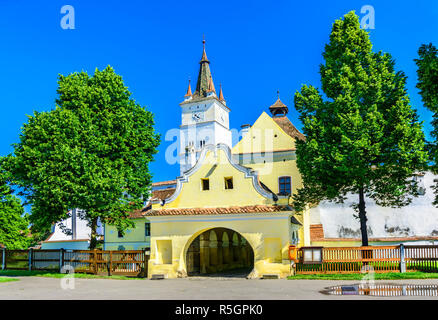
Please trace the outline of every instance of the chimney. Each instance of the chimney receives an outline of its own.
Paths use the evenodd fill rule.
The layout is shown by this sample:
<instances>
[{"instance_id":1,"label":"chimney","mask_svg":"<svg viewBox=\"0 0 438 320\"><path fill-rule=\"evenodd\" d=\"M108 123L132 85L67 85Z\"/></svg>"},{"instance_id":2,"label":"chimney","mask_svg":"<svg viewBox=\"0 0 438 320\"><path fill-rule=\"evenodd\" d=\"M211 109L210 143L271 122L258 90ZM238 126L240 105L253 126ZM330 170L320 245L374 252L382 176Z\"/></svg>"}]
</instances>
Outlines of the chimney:
<instances>
[{"instance_id":1,"label":"chimney","mask_svg":"<svg viewBox=\"0 0 438 320\"><path fill-rule=\"evenodd\" d=\"M241 134L242 138L247 134L251 126L249 124L245 124L241 126Z\"/></svg>"}]
</instances>

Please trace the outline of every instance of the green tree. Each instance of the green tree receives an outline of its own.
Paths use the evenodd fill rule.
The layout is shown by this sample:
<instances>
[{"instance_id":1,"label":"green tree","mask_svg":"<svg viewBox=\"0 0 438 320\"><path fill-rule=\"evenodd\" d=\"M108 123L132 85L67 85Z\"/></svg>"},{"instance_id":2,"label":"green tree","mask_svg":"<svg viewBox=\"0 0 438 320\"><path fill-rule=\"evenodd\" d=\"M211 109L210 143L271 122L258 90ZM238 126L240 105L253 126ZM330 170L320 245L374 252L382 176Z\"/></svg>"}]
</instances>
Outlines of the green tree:
<instances>
[{"instance_id":1,"label":"green tree","mask_svg":"<svg viewBox=\"0 0 438 320\"><path fill-rule=\"evenodd\" d=\"M424 149L424 135L415 110L410 107L409 100L405 87L407 78L403 73L394 71L395 62L388 53L373 53L368 33L360 28L358 17L353 11L333 23L330 39L323 54L325 63L320 66L321 83L324 97L316 87L304 85L295 95L295 108L299 110L306 141L297 141L297 164L303 178L303 188L299 190L294 200L298 211L302 211L307 204L314 204L324 200L343 202L348 193L358 194L358 202L353 206L358 215L362 238L362 245L368 246L366 207L366 195L382 206L400 207L408 204L417 193L416 183L411 178L413 173L424 168L428 156Z\"/></svg>"},{"instance_id":2,"label":"green tree","mask_svg":"<svg viewBox=\"0 0 438 320\"><path fill-rule=\"evenodd\" d=\"M29 230L28 228L29 222L26 215L24 215L24 209L19 198L15 196L10 188L6 183L5 174L0 171L0 243L4 245L9 249L27 249L30 243Z\"/></svg>"},{"instance_id":3,"label":"green tree","mask_svg":"<svg viewBox=\"0 0 438 320\"><path fill-rule=\"evenodd\" d=\"M90 248L96 248L98 218L103 223L112 224L122 231L135 225L128 218L130 210L142 208L150 190L151 176L148 167L159 144L159 135L154 132L153 114L135 102L120 76L109 66L104 71L96 70L93 77L84 72L76 73L67 76L59 75L56 108L48 112L35 112L24 125L20 137L20 142L14 145L14 152L3 160L3 166L10 172L11 182L19 186L32 208L30 219L37 229L43 230L67 217L69 209L78 208L85 210L83 217L91 228Z\"/></svg>"},{"instance_id":4,"label":"green tree","mask_svg":"<svg viewBox=\"0 0 438 320\"><path fill-rule=\"evenodd\" d=\"M438 49L431 43L427 45L424 44L419 47L418 54L419 58L414 60L418 68L417 71L418 79L417 88L420 89L420 93L423 103L429 110L433 112L432 121L432 127L431 136L435 139L428 144L431 159L433 162L431 169L436 173L438 173L438 144L437 140L438 136ZM435 191L435 195L434 205L438 206L438 183L434 187Z\"/></svg>"}]
</instances>

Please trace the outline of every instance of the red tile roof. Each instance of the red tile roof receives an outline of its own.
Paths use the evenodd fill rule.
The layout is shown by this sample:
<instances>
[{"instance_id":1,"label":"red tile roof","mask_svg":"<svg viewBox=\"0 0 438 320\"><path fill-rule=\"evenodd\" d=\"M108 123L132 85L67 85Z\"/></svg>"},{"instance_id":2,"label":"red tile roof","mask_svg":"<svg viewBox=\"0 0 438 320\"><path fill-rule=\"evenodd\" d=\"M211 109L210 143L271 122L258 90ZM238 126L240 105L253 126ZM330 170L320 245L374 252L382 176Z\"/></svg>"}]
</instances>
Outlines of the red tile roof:
<instances>
[{"instance_id":1,"label":"red tile roof","mask_svg":"<svg viewBox=\"0 0 438 320\"><path fill-rule=\"evenodd\" d=\"M130 212L129 217L130 218L132 219L141 218L144 216L145 212L146 212L151 209L151 206L149 205L142 209L135 210Z\"/></svg>"},{"instance_id":2,"label":"red tile roof","mask_svg":"<svg viewBox=\"0 0 438 320\"><path fill-rule=\"evenodd\" d=\"M276 117L274 116L272 119L290 136L293 138L301 140L305 140L305 136L296 128L286 116Z\"/></svg>"},{"instance_id":3,"label":"red tile roof","mask_svg":"<svg viewBox=\"0 0 438 320\"><path fill-rule=\"evenodd\" d=\"M151 201L152 200L161 200L165 199L169 197L174 193L176 189L174 188L169 188L167 189L156 190L152 191Z\"/></svg>"},{"instance_id":4,"label":"red tile roof","mask_svg":"<svg viewBox=\"0 0 438 320\"><path fill-rule=\"evenodd\" d=\"M231 214L256 213L267 213L289 211L293 210L288 206L262 205L256 205L252 206L236 206L230 207L208 208L177 208L155 209L143 210L143 216L153 216L194 215L208 215Z\"/></svg>"},{"instance_id":5,"label":"red tile roof","mask_svg":"<svg viewBox=\"0 0 438 320\"><path fill-rule=\"evenodd\" d=\"M153 187L161 186L170 185L176 184L176 180L170 180L168 181L164 181L153 183L152 184Z\"/></svg>"}]
</instances>

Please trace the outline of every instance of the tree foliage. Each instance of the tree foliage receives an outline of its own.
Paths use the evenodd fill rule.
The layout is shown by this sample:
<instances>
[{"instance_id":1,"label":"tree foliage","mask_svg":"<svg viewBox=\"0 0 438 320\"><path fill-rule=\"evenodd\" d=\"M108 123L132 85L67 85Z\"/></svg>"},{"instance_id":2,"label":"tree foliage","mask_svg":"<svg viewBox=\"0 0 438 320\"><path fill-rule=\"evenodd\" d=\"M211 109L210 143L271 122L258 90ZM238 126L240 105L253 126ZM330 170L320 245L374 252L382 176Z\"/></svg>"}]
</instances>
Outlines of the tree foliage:
<instances>
[{"instance_id":1,"label":"tree foliage","mask_svg":"<svg viewBox=\"0 0 438 320\"><path fill-rule=\"evenodd\" d=\"M22 193L32 206L31 222L43 229L66 218L70 209L77 208L85 210L84 216L92 230L90 247L94 248L96 244L96 229L98 221L115 225L120 231L134 225L128 218L130 210L141 208L148 196L151 182L151 175L148 167L159 144L159 135L154 132L153 114L135 102L120 76L116 74L110 66L102 71L96 70L93 77L84 72L59 77L57 94L56 108L48 112L35 112L24 125L20 137L20 142L14 145L14 152L4 160L4 166L10 174L11 181L23 189Z\"/></svg>"},{"instance_id":2,"label":"tree foliage","mask_svg":"<svg viewBox=\"0 0 438 320\"><path fill-rule=\"evenodd\" d=\"M29 236L29 228L28 230L29 222L27 216L23 214L25 213L22 205L20 199L13 195L13 193L9 186L6 184L5 173L0 171L0 243L9 249L26 249L30 244L31 240Z\"/></svg>"},{"instance_id":3,"label":"tree foliage","mask_svg":"<svg viewBox=\"0 0 438 320\"><path fill-rule=\"evenodd\" d=\"M297 141L297 164L303 178L303 187L295 197L295 204L298 210L303 210L306 204L313 204L323 200L343 202L348 192L358 194L358 201L354 207L360 219L363 245L368 245L365 195L383 206L399 207L409 204L413 196L417 194L416 182L409 182L413 173L424 168L428 154L424 150L424 135L415 110L411 108L405 87L407 78L401 71L396 72L394 67L395 63L389 54L380 52L374 54L368 33L360 28L359 19L353 11L333 23L330 39L323 54L324 62L320 67L320 72L323 96L316 87L304 85L295 95L295 108L299 110L306 141Z\"/></svg>"},{"instance_id":4,"label":"tree foliage","mask_svg":"<svg viewBox=\"0 0 438 320\"><path fill-rule=\"evenodd\" d=\"M417 71L418 79L417 88L420 89L420 93L423 103L429 110L433 112L432 119L432 128L431 136L435 139L428 144L431 159L433 160L432 170L436 173L438 173L438 141L437 143L438 135L438 50L432 43L421 45L418 51L418 59L414 60L418 68ZM434 205L438 206L438 182L435 186L435 198Z\"/></svg>"}]
</instances>

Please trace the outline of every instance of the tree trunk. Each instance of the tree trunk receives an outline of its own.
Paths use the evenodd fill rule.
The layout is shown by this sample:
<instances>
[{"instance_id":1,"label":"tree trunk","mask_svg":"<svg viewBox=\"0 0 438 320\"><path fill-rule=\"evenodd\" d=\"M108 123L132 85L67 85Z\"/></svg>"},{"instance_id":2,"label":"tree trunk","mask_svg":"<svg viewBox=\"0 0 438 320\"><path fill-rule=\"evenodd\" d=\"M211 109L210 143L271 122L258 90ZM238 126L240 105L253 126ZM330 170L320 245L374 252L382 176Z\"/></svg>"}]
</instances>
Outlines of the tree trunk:
<instances>
[{"instance_id":1,"label":"tree trunk","mask_svg":"<svg viewBox=\"0 0 438 320\"><path fill-rule=\"evenodd\" d=\"M358 205L359 211L360 224L361 230L362 246L368 246L367 222L367 220L365 206L364 191L362 186L359 190L359 207Z\"/></svg>"},{"instance_id":2,"label":"tree trunk","mask_svg":"<svg viewBox=\"0 0 438 320\"><path fill-rule=\"evenodd\" d=\"M90 246L90 250L92 250L96 248L97 246L97 236L98 238L97 231L97 224L98 218L96 217L97 218L93 218L91 222L91 231Z\"/></svg>"}]
</instances>

